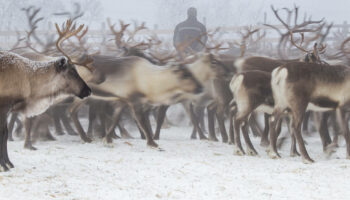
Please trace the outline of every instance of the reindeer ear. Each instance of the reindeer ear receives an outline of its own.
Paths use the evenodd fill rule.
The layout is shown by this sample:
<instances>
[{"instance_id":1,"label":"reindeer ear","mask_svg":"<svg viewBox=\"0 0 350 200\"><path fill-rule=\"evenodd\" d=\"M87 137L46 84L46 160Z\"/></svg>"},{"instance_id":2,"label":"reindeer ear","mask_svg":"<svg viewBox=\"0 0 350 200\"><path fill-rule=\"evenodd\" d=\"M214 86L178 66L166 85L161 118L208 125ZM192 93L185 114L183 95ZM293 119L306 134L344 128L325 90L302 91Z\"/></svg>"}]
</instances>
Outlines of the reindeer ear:
<instances>
[{"instance_id":1,"label":"reindeer ear","mask_svg":"<svg viewBox=\"0 0 350 200\"><path fill-rule=\"evenodd\" d=\"M59 58L55 63L55 66L57 71L60 72L66 69L67 68L67 64L68 62L66 58L64 57Z\"/></svg>"}]
</instances>

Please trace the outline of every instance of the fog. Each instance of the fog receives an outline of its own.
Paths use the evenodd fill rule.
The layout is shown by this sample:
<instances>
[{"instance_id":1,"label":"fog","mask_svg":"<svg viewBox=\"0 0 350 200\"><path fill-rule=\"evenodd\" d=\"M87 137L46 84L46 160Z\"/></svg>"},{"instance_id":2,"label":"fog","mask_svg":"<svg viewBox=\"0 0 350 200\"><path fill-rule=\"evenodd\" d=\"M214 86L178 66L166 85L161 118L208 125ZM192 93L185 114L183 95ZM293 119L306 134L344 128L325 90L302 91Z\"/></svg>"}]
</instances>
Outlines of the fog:
<instances>
[{"instance_id":1,"label":"fog","mask_svg":"<svg viewBox=\"0 0 350 200\"><path fill-rule=\"evenodd\" d=\"M101 1L95 0L55 0L51 1L41 0L20 0L14 1L0 0L1 5L0 12L0 30L23 30L26 23L24 12L19 9L32 5L43 8L39 15L45 17L45 24L49 21L64 21L63 17L54 16L53 13L72 11L75 9L74 4L76 2L80 3L84 16L79 20L94 28L99 29L101 23L106 21L108 17L114 21L121 20L130 20L145 21L148 27L153 28L156 24L159 29L172 29L179 22L186 18L186 10L192 6L196 7L198 11L198 19L203 22L209 27L254 25L264 22L264 12L267 16L266 21L271 24L276 22L270 7L272 4L277 8L291 8L295 5L300 7L300 14L306 13L314 19L318 19L325 18L326 21L338 24L342 23L350 17L348 9L350 6L350 1L346 0L307 0L238 0L149 0L145 1L137 0L105 0Z\"/></svg>"}]
</instances>

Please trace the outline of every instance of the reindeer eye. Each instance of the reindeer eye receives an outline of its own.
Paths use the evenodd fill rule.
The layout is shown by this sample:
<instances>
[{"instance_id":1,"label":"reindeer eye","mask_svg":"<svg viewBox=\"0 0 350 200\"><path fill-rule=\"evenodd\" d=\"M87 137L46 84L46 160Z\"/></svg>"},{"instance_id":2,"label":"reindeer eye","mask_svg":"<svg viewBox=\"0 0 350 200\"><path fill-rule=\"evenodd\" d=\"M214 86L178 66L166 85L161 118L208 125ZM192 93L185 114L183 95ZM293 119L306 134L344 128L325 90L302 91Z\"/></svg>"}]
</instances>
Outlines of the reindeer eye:
<instances>
[{"instance_id":1,"label":"reindeer eye","mask_svg":"<svg viewBox=\"0 0 350 200\"><path fill-rule=\"evenodd\" d=\"M58 72L65 71L63 70L67 69L68 63L66 59L67 58L61 58L56 62L55 66L56 64L56 69Z\"/></svg>"}]
</instances>

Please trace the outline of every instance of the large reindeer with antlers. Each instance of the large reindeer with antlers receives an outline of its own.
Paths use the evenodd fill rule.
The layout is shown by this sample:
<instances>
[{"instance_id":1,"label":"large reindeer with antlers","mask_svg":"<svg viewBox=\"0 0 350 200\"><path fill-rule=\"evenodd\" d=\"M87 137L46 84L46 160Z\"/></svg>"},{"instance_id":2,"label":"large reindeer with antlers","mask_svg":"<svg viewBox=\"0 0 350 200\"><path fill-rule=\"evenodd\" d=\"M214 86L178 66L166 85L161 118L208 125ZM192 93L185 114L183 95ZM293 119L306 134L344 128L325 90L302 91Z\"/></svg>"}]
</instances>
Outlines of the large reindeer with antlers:
<instances>
[{"instance_id":1,"label":"large reindeer with antlers","mask_svg":"<svg viewBox=\"0 0 350 200\"><path fill-rule=\"evenodd\" d=\"M130 56L119 58L110 56L94 55L92 57L94 61L91 65L95 70L91 76L100 81L97 83L87 83L92 89L93 96L105 101L114 102L117 104L115 112L113 116L115 122L107 132L105 140L108 144L112 142L112 132L119 118L119 115L123 107L129 106L138 125L141 130L145 135L149 146L155 147L158 145L153 141L147 114L147 105L155 105L170 104L177 101L186 94L197 93L201 92L202 86L187 68L186 66L173 64L164 66L157 66L142 57ZM85 102L77 102L72 107L72 118L82 138L88 138L79 122L76 114L79 108ZM123 24L122 29L126 26ZM120 39L118 37L116 41Z\"/></svg>"},{"instance_id":2,"label":"large reindeer with antlers","mask_svg":"<svg viewBox=\"0 0 350 200\"><path fill-rule=\"evenodd\" d=\"M64 57L58 58L54 58L50 61L42 62L32 61L13 53L7 52L0 52L0 63L1 89L0 108L1 114L0 161L1 170L6 171L14 165L10 162L7 151L7 140L8 134L6 118L9 112L20 112L27 116L34 116L43 112L56 101L66 95L72 94L81 98L89 96L91 92L90 88L86 84L77 72L74 65L71 60ZM61 44L62 40L80 31L82 27L76 29L69 29L67 25L67 29L61 32L59 30L60 36L57 42L58 47Z\"/></svg>"}]
</instances>

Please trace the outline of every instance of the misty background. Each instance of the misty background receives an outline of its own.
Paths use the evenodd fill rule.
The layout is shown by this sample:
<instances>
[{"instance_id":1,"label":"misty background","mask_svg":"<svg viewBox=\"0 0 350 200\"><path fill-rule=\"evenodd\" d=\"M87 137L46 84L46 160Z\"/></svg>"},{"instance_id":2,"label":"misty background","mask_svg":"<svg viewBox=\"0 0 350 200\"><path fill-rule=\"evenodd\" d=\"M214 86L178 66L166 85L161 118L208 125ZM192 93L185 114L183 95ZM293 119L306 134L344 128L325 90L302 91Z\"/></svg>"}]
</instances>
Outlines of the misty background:
<instances>
[{"instance_id":1,"label":"misty background","mask_svg":"<svg viewBox=\"0 0 350 200\"><path fill-rule=\"evenodd\" d=\"M350 18L350 14L349 10L350 4L350 0L335 0L331 1L327 0L225 0L129 0L70 0L18 0L14 1L4 0L0 0L0 31L13 30L25 30L27 27L27 20L24 12L20 9L32 5L42 8L39 15L45 18L40 25L48 24L52 29L52 22L62 22L68 17L54 15L54 13L60 13L69 11L74 12L76 8L74 3L79 3L84 14L79 20L80 23L84 23L92 29L100 29L102 25L108 17L115 22L121 19L128 21L135 20L139 22L144 21L149 28L168 29L174 29L175 25L186 18L186 12L189 7L193 6L197 8L199 21L203 22L210 28L221 26L229 27L233 26L254 25L264 22L265 19L267 23L273 24L277 22L271 10L270 5L272 4L277 8L281 8L286 7L291 8L295 5L299 6L301 14L306 13L316 20L324 17L327 22L333 22L336 24L340 24Z\"/></svg>"}]
</instances>

